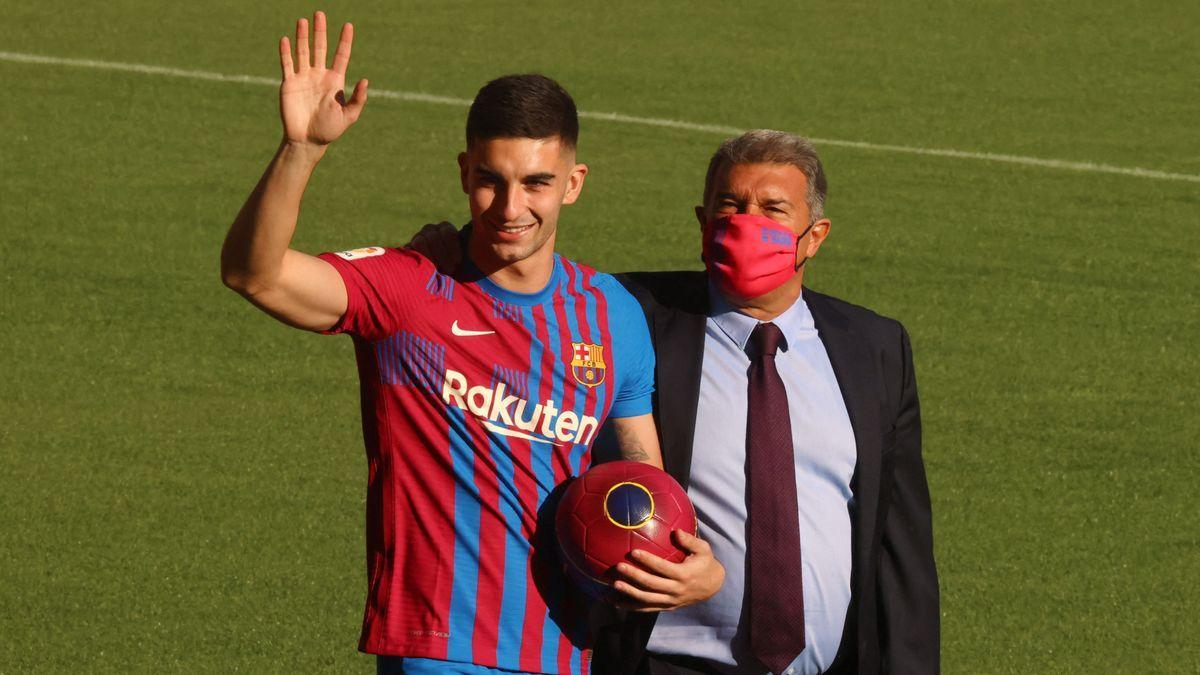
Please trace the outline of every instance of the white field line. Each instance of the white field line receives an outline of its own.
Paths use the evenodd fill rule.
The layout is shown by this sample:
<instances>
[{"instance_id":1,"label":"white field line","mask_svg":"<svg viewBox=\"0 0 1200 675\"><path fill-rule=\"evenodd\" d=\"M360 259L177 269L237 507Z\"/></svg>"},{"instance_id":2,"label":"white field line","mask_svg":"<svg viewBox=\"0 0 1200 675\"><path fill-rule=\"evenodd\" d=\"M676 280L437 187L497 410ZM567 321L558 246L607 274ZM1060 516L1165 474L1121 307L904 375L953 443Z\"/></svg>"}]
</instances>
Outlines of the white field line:
<instances>
[{"instance_id":1,"label":"white field line","mask_svg":"<svg viewBox=\"0 0 1200 675\"><path fill-rule=\"evenodd\" d=\"M1200 183L1200 175L1177 173L1134 167L1124 167L1105 164L1004 154L874 143L859 141L810 137L815 144L875 151L994 162L1082 172L1112 174L1160 180L1181 181ZM277 86L278 78L244 75L233 75L206 71L87 59L66 58L0 51L0 61L87 68L199 80ZM630 124L668 128L727 136L737 135L746 130L738 127L697 123L679 120L635 116L618 113L579 111L580 118ZM469 107L471 100L424 93L372 88L370 96L406 101Z\"/></svg>"}]
</instances>

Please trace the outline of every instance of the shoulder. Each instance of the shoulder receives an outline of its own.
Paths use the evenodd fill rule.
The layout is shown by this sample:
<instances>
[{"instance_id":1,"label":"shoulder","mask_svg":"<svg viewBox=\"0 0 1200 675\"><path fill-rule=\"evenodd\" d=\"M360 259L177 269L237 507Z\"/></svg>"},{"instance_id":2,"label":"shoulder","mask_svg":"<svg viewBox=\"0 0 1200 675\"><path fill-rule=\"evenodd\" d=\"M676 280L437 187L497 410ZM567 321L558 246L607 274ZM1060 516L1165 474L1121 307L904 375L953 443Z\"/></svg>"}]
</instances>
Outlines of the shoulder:
<instances>
[{"instance_id":1,"label":"shoulder","mask_svg":"<svg viewBox=\"0 0 1200 675\"><path fill-rule=\"evenodd\" d=\"M567 273L568 284L577 292L581 292L595 296L605 304L610 315L630 313L641 315L640 306L630 291L611 274L601 272L589 266L561 257L561 261Z\"/></svg>"},{"instance_id":2,"label":"shoulder","mask_svg":"<svg viewBox=\"0 0 1200 675\"><path fill-rule=\"evenodd\" d=\"M702 271L662 271L660 272L627 272L616 275L616 279L636 298L645 311L650 312L658 308L676 309L699 314L706 314L708 310L708 286L706 273Z\"/></svg>"},{"instance_id":3,"label":"shoulder","mask_svg":"<svg viewBox=\"0 0 1200 675\"><path fill-rule=\"evenodd\" d=\"M323 253L319 257L333 264L340 269L353 269L365 272L398 272L408 270L418 271L424 268L434 269L432 262L423 256L405 248L381 246L369 246L343 251Z\"/></svg>"},{"instance_id":4,"label":"shoulder","mask_svg":"<svg viewBox=\"0 0 1200 675\"><path fill-rule=\"evenodd\" d=\"M804 287L803 297L819 327L823 324L839 324L872 341L877 341L888 345L899 344L901 340L907 340L907 334L902 324L896 319L882 315L868 308Z\"/></svg>"}]
</instances>

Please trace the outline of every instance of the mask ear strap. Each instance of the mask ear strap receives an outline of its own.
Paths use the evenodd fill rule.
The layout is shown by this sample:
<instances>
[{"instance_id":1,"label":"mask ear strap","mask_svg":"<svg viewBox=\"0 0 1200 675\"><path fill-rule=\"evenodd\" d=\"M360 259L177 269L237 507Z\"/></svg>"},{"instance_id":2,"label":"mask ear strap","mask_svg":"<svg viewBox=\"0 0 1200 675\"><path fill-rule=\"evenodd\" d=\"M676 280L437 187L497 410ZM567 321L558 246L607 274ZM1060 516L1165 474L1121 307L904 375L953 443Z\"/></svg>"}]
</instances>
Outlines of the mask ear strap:
<instances>
[{"instance_id":1,"label":"mask ear strap","mask_svg":"<svg viewBox=\"0 0 1200 675\"><path fill-rule=\"evenodd\" d=\"M815 224L815 222L809 225L797 238L796 243L795 256L799 258L799 250L800 242L809 232ZM811 257L805 256L803 260L798 264L795 264L794 271L799 271Z\"/></svg>"}]
</instances>

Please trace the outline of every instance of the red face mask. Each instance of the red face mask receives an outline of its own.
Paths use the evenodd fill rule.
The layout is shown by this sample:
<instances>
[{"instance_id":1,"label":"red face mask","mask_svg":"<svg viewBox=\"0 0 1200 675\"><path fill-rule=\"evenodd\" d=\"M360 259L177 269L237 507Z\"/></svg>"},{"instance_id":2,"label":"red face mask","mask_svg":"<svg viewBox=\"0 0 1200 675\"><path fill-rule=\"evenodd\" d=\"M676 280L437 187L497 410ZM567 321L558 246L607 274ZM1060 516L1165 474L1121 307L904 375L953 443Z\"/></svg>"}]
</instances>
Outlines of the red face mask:
<instances>
[{"instance_id":1,"label":"red face mask","mask_svg":"<svg viewBox=\"0 0 1200 675\"><path fill-rule=\"evenodd\" d=\"M799 237L792 230L764 216L751 214L735 214L709 220L703 230L703 258L710 278L726 293L739 299L752 299L773 291L792 278L800 267L796 262Z\"/></svg>"}]
</instances>

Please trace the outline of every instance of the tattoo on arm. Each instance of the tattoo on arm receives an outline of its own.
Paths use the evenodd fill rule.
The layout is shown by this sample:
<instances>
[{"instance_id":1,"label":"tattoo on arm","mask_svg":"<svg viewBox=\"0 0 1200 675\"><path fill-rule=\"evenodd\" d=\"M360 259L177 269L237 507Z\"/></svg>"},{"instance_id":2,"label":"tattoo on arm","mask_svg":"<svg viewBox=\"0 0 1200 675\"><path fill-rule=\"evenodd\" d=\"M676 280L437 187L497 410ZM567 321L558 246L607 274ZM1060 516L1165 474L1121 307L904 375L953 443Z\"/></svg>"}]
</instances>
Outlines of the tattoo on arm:
<instances>
[{"instance_id":1,"label":"tattoo on arm","mask_svg":"<svg viewBox=\"0 0 1200 675\"><path fill-rule=\"evenodd\" d=\"M622 458L626 460L637 461L646 461L650 459L650 456L639 446L635 446L631 447L625 447L621 449Z\"/></svg>"},{"instance_id":2,"label":"tattoo on arm","mask_svg":"<svg viewBox=\"0 0 1200 675\"><path fill-rule=\"evenodd\" d=\"M635 433L630 430L618 426L616 429L617 435L618 446L622 459L633 461L646 461L650 459L649 455L642 446Z\"/></svg>"}]
</instances>

